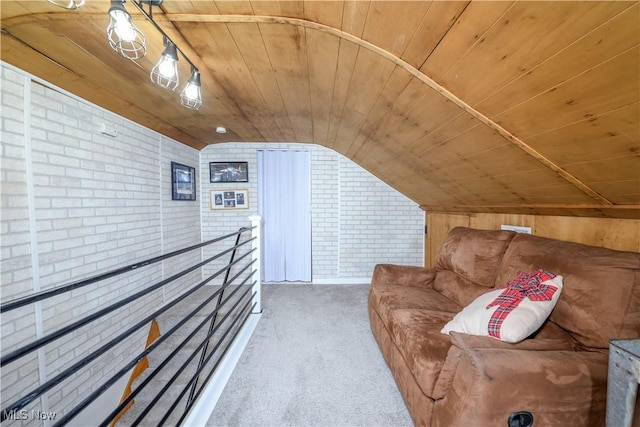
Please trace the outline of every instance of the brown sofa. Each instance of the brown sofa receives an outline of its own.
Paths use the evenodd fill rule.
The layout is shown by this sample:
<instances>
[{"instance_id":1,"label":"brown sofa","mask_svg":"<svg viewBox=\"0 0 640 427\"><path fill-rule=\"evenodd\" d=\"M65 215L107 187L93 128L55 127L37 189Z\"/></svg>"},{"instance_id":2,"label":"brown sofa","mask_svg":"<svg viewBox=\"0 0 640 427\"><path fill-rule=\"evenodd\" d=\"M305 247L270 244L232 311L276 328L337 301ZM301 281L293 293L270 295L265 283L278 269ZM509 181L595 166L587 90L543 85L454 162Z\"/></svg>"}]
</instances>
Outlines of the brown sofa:
<instances>
[{"instance_id":1,"label":"brown sofa","mask_svg":"<svg viewBox=\"0 0 640 427\"><path fill-rule=\"evenodd\" d=\"M617 251L506 231L478 230L460 227L452 230L439 250L434 269L384 264L375 266L368 303L372 331L391 370L415 423L424 426L507 426L509 415L516 411L530 411L534 418L534 426L604 426L609 340L615 338L640 338L640 253ZM560 297L550 316L535 334L513 345L491 337L474 336L458 332L440 333L443 326L478 296L491 288L503 288L519 271L532 272L541 268L563 276L564 284Z\"/></svg>"}]
</instances>

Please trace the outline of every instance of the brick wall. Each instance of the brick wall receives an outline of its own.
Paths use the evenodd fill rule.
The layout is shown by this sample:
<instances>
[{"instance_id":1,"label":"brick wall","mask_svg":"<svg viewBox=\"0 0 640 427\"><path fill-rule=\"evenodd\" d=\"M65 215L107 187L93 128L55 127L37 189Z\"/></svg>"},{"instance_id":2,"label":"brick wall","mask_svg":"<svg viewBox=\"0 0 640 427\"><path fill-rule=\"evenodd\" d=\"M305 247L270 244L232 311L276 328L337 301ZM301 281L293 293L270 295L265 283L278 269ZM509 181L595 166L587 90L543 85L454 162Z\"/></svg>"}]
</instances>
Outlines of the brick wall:
<instances>
[{"instance_id":1,"label":"brick wall","mask_svg":"<svg viewBox=\"0 0 640 427\"><path fill-rule=\"evenodd\" d=\"M419 265L423 265L424 231L424 213L417 205L349 160L341 156L340 163L340 277L361 277L365 273L371 274L375 263L389 263Z\"/></svg>"},{"instance_id":2,"label":"brick wall","mask_svg":"<svg viewBox=\"0 0 640 427\"><path fill-rule=\"evenodd\" d=\"M227 143L212 145L201 151L202 217L204 236L217 236L247 224L247 216L258 213L257 200L257 151L261 149L284 149L309 150L311 159L312 275L314 283L333 283L366 282L371 276L375 263L390 262L413 265L423 265L423 254L424 214L416 204L381 181L353 162L332 150L318 145L302 144L290 144ZM209 161L245 161L249 163L249 183L209 183ZM224 211L210 209L210 189L236 188L249 189L251 201L249 209Z\"/></svg>"},{"instance_id":3,"label":"brick wall","mask_svg":"<svg viewBox=\"0 0 640 427\"><path fill-rule=\"evenodd\" d=\"M1 170L2 233L1 296L3 302L28 294L53 288L199 242L201 237L199 201L171 201L170 162L175 161L198 168L199 152L59 90L3 63L1 70L2 145ZM2 315L2 354L6 353L38 337L56 330L148 286L201 259L200 250L190 254L139 269L124 275ZM103 344L192 284L201 279L201 272L197 271L160 291L152 292L137 302L34 352L32 356L2 368L2 406L12 402L20 389L44 382ZM104 377L109 377L145 345L146 327L116 348L103 354L75 376L26 408L64 413L64 408L85 398ZM118 131L115 138L99 132L102 125Z\"/></svg>"}]
</instances>

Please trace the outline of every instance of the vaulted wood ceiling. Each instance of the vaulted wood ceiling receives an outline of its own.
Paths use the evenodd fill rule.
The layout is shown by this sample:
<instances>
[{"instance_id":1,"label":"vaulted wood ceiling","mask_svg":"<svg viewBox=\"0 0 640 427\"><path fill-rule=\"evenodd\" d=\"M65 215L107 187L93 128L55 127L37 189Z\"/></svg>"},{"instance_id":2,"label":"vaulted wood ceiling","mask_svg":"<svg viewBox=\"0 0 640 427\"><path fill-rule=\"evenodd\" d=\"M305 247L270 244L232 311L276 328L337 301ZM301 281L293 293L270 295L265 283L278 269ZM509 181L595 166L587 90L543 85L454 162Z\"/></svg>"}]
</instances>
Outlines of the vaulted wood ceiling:
<instances>
[{"instance_id":1,"label":"vaulted wood ceiling","mask_svg":"<svg viewBox=\"0 0 640 427\"><path fill-rule=\"evenodd\" d=\"M154 19L201 70L204 106L197 112L180 106L178 93L161 89L149 82L148 73L162 52L162 39L128 1L125 6L147 37L148 54L138 62L126 60L112 51L106 40L108 1L87 0L84 7L71 12L44 1L1 1L2 60L16 66L125 117L198 149L223 141L309 142L324 145L347 156L430 211L498 212L640 218L640 9L639 1L514 1L188 1L168 0L152 10ZM181 77L185 82L191 71L182 60ZM225 136L214 133L217 125L230 130Z\"/></svg>"}]
</instances>

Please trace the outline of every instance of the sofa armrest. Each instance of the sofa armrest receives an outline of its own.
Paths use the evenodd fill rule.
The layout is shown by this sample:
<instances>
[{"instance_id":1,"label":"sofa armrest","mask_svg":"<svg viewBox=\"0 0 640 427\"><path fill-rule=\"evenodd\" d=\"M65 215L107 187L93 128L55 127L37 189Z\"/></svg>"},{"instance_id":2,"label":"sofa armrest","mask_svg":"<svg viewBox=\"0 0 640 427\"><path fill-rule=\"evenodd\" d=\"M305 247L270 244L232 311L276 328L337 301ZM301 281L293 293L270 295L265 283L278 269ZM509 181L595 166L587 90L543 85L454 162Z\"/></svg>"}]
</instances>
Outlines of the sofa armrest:
<instances>
[{"instance_id":1,"label":"sofa armrest","mask_svg":"<svg viewBox=\"0 0 640 427\"><path fill-rule=\"evenodd\" d=\"M501 341L491 337L470 335L458 332L450 332L451 340L453 345L449 349L447 357L441 370L432 395L433 399L441 399L445 397L453 382L461 358L464 353L474 354L475 350L482 349L524 350L531 351L575 351L578 349L575 343L566 339L558 338L545 338L527 339L517 343L509 343Z\"/></svg>"},{"instance_id":2,"label":"sofa armrest","mask_svg":"<svg viewBox=\"0 0 640 427\"><path fill-rule=\"evenodd\" d=\"M372 278L372 284L386 284L403 286L426 287L432 287L433 282L436 274L435 269L428 269L423 267L387 264L379 264L375 266Z\"/></svg>"},{"instance_id":3,"label":"sofa armrest","mask_svg":"<svg viewBox=\"0 0 640 427\"><path fill-rule=\"evenodd\" d=\"M516 344L507 344L491 338L474 337L463 334L452 334L453 347L448 354L456 365L449 387L441 400L435 401L433 426L456 425L506 425L510 413L518 411L530 411L534 416L534 425L564 425L581 426L602 425L604 421L606 394L608 355L606 350L592 352L568 350L559 340L530 340ZM554 343L558 345L558 349L553 348Z\"/></svg>"}]
</instances>

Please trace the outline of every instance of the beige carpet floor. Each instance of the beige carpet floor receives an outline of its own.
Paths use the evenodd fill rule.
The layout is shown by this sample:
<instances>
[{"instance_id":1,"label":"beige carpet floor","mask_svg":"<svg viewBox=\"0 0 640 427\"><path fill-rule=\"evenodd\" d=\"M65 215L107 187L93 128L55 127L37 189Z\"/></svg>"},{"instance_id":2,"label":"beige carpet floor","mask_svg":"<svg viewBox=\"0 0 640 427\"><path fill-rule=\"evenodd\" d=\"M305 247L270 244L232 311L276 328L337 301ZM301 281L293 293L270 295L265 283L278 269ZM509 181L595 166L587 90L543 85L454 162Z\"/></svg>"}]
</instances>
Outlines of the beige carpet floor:
<instances>
[{"instance_id":1,"label":"beige carpet floor","mask_svg":"<svg viewBox=\"0 0 640 427\"><path fill-rule=\"evenodd\" d=\"M392 376L370 331L366 302L369 285L334 285L286 284L264 284L263 289L263 315L209 420L207 426L409 426L413 424Z\"/></svg>"}]
</instances>

